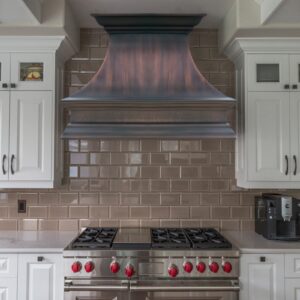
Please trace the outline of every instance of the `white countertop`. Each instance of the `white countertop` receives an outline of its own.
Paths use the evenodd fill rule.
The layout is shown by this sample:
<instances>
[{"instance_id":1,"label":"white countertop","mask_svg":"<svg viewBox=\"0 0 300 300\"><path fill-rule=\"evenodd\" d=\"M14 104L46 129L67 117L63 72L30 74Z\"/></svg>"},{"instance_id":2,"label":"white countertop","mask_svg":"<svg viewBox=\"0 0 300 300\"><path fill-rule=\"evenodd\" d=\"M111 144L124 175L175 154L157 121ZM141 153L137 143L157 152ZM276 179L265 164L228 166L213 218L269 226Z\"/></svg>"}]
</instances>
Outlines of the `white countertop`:
<instances>
[{"instance_id":1,"label":"white countertop","mask_svg":"<svg viewBox=\"0 0 300 300\"><path fill-rule=\"evenodd\" d=\"M0 231L0 253L35 253L39 252L48 253L57 253L62 252L65 247L70 243L70 241L76 237L78 233L76 232L42 231Z\"/></svg>"},{"instance_id":2,"label":"white countertop","mask_svg":"<svg viewBox=\"0 0 300 300\"><path fill-rule=\"evenodd\" d=\"M266 240L263 236L259 235L253 231L246 231L242 232L238 231L225 231L221 233L235 246L239 249L241 253L267 253L271 254L282 253L300 253L300 242L296 242L290 241L291 242L282 241Z\"/></svg>"}]
</instances>

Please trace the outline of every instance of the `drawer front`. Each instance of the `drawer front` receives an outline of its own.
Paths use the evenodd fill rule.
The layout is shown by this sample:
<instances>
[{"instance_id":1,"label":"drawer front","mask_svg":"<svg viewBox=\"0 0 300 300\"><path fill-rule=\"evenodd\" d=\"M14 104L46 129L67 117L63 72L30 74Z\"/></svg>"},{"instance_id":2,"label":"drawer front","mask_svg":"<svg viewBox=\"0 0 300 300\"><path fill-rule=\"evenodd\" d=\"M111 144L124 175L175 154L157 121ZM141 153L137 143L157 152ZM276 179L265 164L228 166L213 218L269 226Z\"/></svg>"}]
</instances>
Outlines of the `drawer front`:
<instances>
[{"instance_id":1,"label":"drawer front","mask_svg":"<svg viewBox=\"0 0 300 300\"><path fill-rule=\"evenodd\" d=\"M300 254L286 254L285 257L285 277L293 278L300 277Z\"/></svg>"},{"instance_id":2,"label":"drawer front","mask_svg":"<svg viewBox=\"0 0 300 300\"><path fill-rule=\"evenodd\" d=\"M17 276L17 255L15 254L4 254L0 253L0 277L12 277Z\"/></svg>"}]
</instances>

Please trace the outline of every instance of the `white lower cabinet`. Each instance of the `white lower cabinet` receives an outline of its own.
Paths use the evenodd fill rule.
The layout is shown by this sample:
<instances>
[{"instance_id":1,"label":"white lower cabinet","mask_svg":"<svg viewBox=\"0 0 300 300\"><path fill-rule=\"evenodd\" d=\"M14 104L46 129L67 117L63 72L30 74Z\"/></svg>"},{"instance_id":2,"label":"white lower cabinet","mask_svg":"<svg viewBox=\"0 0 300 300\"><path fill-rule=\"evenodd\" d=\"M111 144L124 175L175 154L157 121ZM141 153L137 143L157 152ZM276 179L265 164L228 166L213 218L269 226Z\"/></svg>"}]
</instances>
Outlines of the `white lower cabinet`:
<instances>
[{"instance_id":1,"label":"white lower cabinet","mask_svg":"<svg viewBox=\"0 0 300 300\"><path fill-rule=\"evenodd\" d=\"M284 254L243 254L241 257L241 285L240 300L283 300L285 296L284 293Z\"/></svg>"},{"instance_id":2,"label":"white lower cabinet","mask_svg":"<svg viewBox=\"0 0 300 300\"><path fill-rule=\"evenodd\" d=\"M300 300L300 282L299 278L295 278L291 279L286 279L285 282L285 299L288 300Z\"/></svg>"},{"instance_id":3,"label":"white lower cabinet","mask_svg":"<svg viewBox=\"0 0 300 300\"><path fill-rule=\"evenodd\" d=\"M39 255L35 254L19 254L18 275L18 300L63 300L63 283L62 254L43 254Z\"/></svg>"},{"instance_id":4,"label":"white lower cabinet","mask_svg":"<svg viewBox=\"0 0 300 300\"><path fill-rule=\"evenodd\" d=\"M17 278L1 278L0 276L0 300L17 300Z\"/></svg>"}]
</instances>

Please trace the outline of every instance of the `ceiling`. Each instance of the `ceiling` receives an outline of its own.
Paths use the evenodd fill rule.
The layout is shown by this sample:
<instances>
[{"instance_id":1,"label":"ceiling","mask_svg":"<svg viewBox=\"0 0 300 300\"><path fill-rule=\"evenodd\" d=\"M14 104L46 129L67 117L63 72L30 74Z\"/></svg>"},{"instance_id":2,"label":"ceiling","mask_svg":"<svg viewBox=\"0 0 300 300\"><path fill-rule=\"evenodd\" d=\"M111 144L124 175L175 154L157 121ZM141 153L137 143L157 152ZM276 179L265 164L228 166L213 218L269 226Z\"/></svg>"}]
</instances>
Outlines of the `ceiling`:
<instances>
[{"instance_id":1,"label":"ceiling","mask_svg":"<svg viewBox=\"0 0 300 300\"><path fill-rule=\"evenodd\" d=\"M147 13L187 14L192 13L206 13L207 15L201 23L200 27L212 28L216 28L222 20L235 1L236 0L69 0L69 3L77 20L79 27L86 28L100 27L90 15L91 13L108 14L114 14Z\"/></svg>"}]
</instances>

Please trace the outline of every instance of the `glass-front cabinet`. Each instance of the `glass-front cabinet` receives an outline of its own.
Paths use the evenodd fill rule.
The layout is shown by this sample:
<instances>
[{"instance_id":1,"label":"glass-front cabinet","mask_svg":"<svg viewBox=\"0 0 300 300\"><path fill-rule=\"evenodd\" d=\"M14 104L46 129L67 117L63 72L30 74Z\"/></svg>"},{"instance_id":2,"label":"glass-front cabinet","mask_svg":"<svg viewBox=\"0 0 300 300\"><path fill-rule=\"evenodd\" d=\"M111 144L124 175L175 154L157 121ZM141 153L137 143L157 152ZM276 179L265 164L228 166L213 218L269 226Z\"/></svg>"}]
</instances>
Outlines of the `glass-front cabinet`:
<instances>
[{"instance_id":1,"label":"glass-front cabinet","mask_svg":"<svg viewBox=\"0 0 300 300\"><path fill-rule=\"evenodd\" d=\"M10 80L10 54L6 53L0 53L0 90L6 90L9 88Z\"/></svg>"},{"instance_id":2,"label":"glass-front cabinet","mask_svg":"<svg viewBox=\"0 0 300 300\"><path fill-rule=\"evenodd\" d=\"M38 54L30 53L11 53L11 88L19 90L51 90L54 76L53 72L53 68L51 65L52 58L47 54L37 53Z\"/></svg>"},{"instance_id":3,"label":"glass-front cabinet","mask_svg":"<svg viewBox=\"0 0 300 300\"><path fill-rule=\"evenodd\" d=\"M283 54L249 54L248 59L248 66L247 64L248 71L246 76L248 77L248 91L266 91L270 92L277 91L282 91L286 89L289 82L289 55Z\"/></svg>"},{"instance_id":4,"label":"glass-front cabinet","mask_svg":"<svg viewBox=\"0 0 300 300\"><path fill-rule=\"evenodd\" d=\"M300 55L286 54L249 54L247 59L248 63L247 66L248 70L247 74L248 82L248 91L260 91L264 92L285 91L295 91L300 90Z\"/></svg>"}]
</instances>

